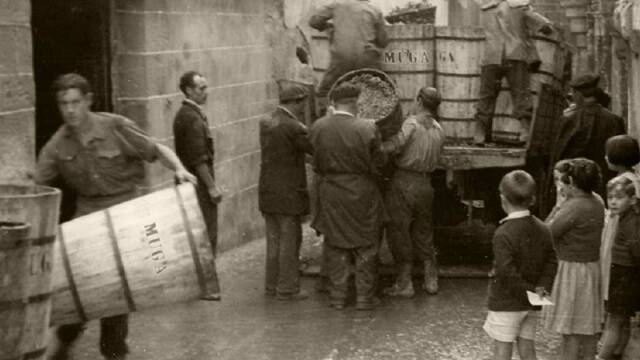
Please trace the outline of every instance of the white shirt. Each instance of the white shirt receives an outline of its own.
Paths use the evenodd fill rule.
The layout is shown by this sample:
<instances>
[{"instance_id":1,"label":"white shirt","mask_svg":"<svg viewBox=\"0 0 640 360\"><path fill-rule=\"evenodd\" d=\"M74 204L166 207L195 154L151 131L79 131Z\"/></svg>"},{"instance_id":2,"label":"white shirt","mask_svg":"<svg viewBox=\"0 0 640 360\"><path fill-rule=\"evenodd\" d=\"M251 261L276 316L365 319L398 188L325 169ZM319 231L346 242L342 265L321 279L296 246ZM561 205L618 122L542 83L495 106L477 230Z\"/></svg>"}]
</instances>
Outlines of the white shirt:
<instances>
[{"instance_id":1,"label":"white shirt","mask_svg":"<svg viewBox=\"0 0 640 360\"><path fill-rule=\"evenodd\" d=\"M501 224L509 220L510 220L527 217L531 215L530 210L521 210L523 211L518 211L507 214L509 215L501 220L500 219L500 224Z\"/></svg>"}]
</instances>

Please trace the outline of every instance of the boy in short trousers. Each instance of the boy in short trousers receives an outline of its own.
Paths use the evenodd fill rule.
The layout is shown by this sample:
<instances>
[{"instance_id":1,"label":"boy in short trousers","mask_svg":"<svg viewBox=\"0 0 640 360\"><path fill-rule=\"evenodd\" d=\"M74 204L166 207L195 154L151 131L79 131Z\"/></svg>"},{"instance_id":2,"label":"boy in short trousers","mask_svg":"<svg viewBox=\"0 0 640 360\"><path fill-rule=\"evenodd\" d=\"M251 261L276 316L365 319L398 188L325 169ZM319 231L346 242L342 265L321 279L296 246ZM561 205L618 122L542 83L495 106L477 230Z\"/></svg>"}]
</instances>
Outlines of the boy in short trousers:
<instances>
[{"instance_id":1,"label":"boy in short trousers","mask_svg":"<svg viewBox=\"0 0 640 360\"><path fill-rule=\"evenodd\" d=\"M532 177L524 171L518 170L509 173L501 180L499 188L502 207L507 215L501 222L494 235L493 242L494 261L493 276L490 281L488 306L489 312L483 328L494 341L493 351L495 360L511 360L513 349L513 342L517 343L518 352L522 360L536 360L534 342L539 310L528 302L526 291L536 292L541 296L545 295L547 290L552 288L557 266L557 260L552 245L551 233L547 226L535 216L531 215L529 209L535 202L536 185Z\"/></svg>"}]
</instances>

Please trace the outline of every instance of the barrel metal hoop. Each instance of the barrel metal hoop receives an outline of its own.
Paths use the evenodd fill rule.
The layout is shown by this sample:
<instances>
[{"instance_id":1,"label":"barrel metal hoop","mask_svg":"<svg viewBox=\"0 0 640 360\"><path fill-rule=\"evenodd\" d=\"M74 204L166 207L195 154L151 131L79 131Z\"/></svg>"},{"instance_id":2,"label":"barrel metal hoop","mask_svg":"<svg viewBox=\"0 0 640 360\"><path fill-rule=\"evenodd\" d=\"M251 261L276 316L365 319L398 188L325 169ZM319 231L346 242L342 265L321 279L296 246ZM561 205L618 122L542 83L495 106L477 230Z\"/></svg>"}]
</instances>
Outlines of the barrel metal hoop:
<instances>
[{"instance_id":1,"label":"barrel metal hoop","mask_svg":"<svg viewBox=\"0 0 640 360\"><path fill-rule=\"evenodd\" d=\"M58 239L59 237L61 256L67 279L69 286L70 291L76 310L81 321L84 322L89 321L85 311L82 303L80 299L79 294L71 268L70 261L69 259L62 229L60 229Z\"/></svg>"},{"instance_id":2,"label":"barrel metal hoop","mask_svg":"<svg viewBox=\"0 0 640 360\"><path fill-rule=\"evenodd\" d=\"M385 72L388 74L434 74L435 72L435 70L390 70Z\"/></svg>"},{"instance_id":3,"label":"barrel metal hoop","mask_svg":"<svg viewBox=\"0 0 640 360\"><path fill-rule=\"evenodd\" d=\"M456 118L442 117L437 118L441 121L454 122L475 122L475 118Z\"/></svg>"},{"instance_id":4,"label":"barrel metal hoop","mask_svg":"<svg viewBox=\"0 0 640 360\"><path fill-rule=\"evenodd\" d=\"M440 101L443 103L445 102L450 103L474 103L480 100L479 98L458 99L448 99L444 98Z\"/></svg>"},{"instance_id":5,"label":"barrel metal hoop","mask_svg":"<svg viewBox=\"0 0 640 360\"><path fill-rule=\"evenodd\" d=\"M447 40L462 41L483 42L486 40L486 37L466 37L446 36L442 36L436 35L435 38L437 40Z\"/></svg>"},{"instance_id":6,"label":"barrel metal hoop","mask_svg":"<svg viewBox=\"0 0 640 360\"><path fill-rule=\"evenodd\" d=\"M189 245L192 254L197 280L203 295L206 293L207 289L204 277L202 265L200 261L198 250L195 242L195 238L191 224L189 220L188 214L186 210L183 197L178 188L179 187L175 187L176 196L177 196L181 214L184 223L188 241Z\"/></svg>"},{"instance_id":7,"label":"barrel metal hoop","mask_svg":"<svg viewBox=\"0 0 640 360\"><path fill-rule=\"evenodd\" d=\"M0 359L1 360L27 360L36 359L42 356L46 353L46 347L45 347L29 352L25 353L19 356L10 358L4 358Z\"/></svg>"},{"instance_id":8,"label":"barrel metal hoop","mask_svg":"<svg viewBox=\"0 0 640 360\"><path fill-rule=\"evenodd\" d=\"M478 78L482 75L478 73L474 74L469 74L451 73L441 72L437 71L436 74L438 75L452 77L474 78Z\"/></svg>"},{"instance_id":9,"label":"barrel metal hoop","mask_svg":"<svg viewBox=\"0 0 640 360\"><path fill-rule=\"evenodd\" d=\"M120 250L118 245L112 218L109 209L104 209L105 213L109 235L117 267L118 272L120 277L123 288L123 292L126 300L129 311L133 312L137 310L132 295L130 287L128 283Z\"/></svg>"},{"instance_id":10,"label":"barrel metal hoop","mask_svg":"<svg viewBox=\"0 0 640 360\"><path fill-rule=\"evenodd\" d=\"M25 305L30 304L37 303L49 300L51 297L51 292L42 294L31 296L25 299L20 299L4 301L0 301L0 310L5 310L9 309L22 307Z\"/></svg>"}]
</instances>

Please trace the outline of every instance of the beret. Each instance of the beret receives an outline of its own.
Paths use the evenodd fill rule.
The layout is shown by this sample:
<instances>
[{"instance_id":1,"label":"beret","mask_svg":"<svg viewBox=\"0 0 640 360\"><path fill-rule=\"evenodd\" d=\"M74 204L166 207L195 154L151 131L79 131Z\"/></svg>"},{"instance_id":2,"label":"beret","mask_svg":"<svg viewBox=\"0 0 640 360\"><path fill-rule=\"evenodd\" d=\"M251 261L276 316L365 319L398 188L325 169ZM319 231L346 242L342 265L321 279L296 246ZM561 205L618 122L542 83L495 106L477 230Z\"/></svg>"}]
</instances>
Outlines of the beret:
<instances>
[{"instance_id":1,"label":"beret","mask_svg":"<svg viewBox=\"0 0 640 360\"><path fill-rule=\"evenodd\" d=\"M584 89L597 87L600 80L600 76L596 74L586 74L578 77L571 82L571 87L575 89Z\"/></svg>"},{"instance_id":2,"label":"beret","mask_svg":"<svg viewBox=\"0 0 640 360\"><path fill-rule=\"evenodd\" d=\"M279 81L279 98L281 102L291 101L301 99L307 97L309 94L308 88L303 85L295 82L289 81Z\"/></svg>"},{"instance_id":3,"label":"beret","mask_svg":"<svg viewBox=\"0 0 640 360\"><path fill-rule=\"evenodd\" d=\"M352 98L356 98L360 95L361 91L360 87L346 82L341 84L334 88L331 94L331 100L336 101L344 99Z\"/></svg>"}]
</instances>

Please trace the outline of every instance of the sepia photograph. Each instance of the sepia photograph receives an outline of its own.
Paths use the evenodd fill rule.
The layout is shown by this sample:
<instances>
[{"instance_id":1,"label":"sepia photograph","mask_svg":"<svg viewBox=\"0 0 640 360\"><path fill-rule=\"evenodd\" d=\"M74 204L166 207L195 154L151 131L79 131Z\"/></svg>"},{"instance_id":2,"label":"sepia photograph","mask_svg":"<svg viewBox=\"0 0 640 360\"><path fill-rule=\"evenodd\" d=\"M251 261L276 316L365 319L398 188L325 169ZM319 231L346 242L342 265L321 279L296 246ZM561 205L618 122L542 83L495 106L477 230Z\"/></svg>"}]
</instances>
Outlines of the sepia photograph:
<instances>
[{"instance_id":1,"label":"sepia photograph","mask_svg":"<svg viewBox=\"0 0 640 360\"><path fill-rule=\"evenodd\" d=\"M640 207L640 0L0 0L0 360L640 360Z\"/></svg>"}]
</instances>

